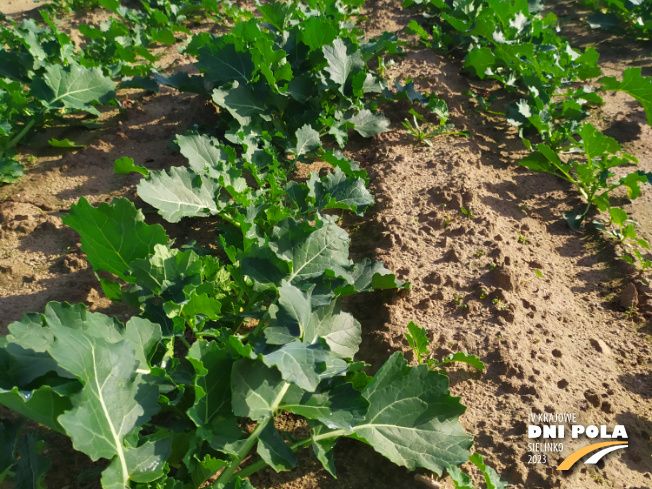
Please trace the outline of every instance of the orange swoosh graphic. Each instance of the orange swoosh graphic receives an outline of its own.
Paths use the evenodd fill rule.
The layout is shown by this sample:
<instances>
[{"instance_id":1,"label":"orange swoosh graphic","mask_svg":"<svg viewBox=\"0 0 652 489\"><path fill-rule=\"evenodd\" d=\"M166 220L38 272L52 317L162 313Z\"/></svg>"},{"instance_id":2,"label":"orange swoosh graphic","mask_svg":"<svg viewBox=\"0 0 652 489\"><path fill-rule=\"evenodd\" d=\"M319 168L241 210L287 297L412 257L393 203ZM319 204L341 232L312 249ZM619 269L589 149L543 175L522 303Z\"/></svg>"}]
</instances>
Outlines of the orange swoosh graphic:
<instances>
[{"instance_id":1,"label":"orange swoosh graphic","mask_svg":"<svg viewBox=\"0 0 652 489\"><path fill-rule=\"evenodd\" d=\"M614 445L622 445L628 443L625 441L614 441L610 442L605 442L593 444L585 447L576 451L570 455L558 466L556 470L567 470L571 468L577 461L585 455L598 449L601 448Z\"/></svg>"}]
</instances>

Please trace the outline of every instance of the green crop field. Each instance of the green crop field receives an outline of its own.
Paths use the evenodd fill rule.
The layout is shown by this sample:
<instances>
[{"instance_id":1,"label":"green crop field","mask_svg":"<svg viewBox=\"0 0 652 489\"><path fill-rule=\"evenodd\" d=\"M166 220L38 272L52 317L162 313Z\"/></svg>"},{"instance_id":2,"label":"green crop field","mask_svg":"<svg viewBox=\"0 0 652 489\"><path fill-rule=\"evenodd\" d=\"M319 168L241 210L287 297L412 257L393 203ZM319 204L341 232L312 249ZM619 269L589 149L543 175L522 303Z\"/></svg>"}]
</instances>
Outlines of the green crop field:
<instances>
[{"instance_id":1,"label":"green crop field","mask_svg":"<svg viewBox=\"0 0 652 489\"><path fill-rule=\"evenodd\" d=\"M0 18L0 405L0 488L182 489L404 487L625 487L644 487L650 476L652 406L650 402L650 207L652 115L651 5L649 1L411 0L404 1L320 0L233 3L227 0L56 0L36 3L14 0ZM557 466L581 447L568 429L567 447L532 450L527 425L530 413L579 413L577 424L627 428L629 446L597 464L556 472Z\"/></svg>"}]
</instances>

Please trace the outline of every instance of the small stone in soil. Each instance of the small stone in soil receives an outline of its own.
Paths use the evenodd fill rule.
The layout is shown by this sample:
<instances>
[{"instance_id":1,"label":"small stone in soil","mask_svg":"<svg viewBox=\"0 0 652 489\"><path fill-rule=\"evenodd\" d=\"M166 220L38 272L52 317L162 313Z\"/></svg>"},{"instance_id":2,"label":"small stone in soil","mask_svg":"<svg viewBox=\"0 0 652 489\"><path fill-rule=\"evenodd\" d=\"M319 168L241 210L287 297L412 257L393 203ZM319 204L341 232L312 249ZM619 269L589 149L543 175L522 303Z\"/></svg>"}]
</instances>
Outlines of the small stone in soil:
<instances>
[{"instance_id":1,"label":"small stone in soil","mask_svg":"<svg viewBox=\"0 0 652 489\"><path fill-rule=\"evenodd\" d=\"M606 355L610 355L611 354L611 350L610 349L603 340L599 339L593 339L594 338L590 339L590 341L591 345L595 348L595 350Z\"/></svg>"}]
</instances>

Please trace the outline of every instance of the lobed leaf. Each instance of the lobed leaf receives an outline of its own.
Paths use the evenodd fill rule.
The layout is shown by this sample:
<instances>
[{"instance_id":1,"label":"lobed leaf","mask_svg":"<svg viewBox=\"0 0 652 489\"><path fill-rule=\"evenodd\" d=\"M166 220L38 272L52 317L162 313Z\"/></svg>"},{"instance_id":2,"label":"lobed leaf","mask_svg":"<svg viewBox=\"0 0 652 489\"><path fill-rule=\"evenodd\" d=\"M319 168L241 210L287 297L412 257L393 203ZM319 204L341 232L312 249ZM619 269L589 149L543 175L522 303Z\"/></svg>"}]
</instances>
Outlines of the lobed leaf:
<instances>
[{"instance_id":1,"label":"lobed leaf","mask_svg":"<svg viewBox=\"0 0 652 489\"><path fill-rule=\"evenodd\" d=\"M130 264L136 260L152 255L156 244L167 244L168 238L163 228L159 225L146 225L143 215L128 199L114 199L111 204L102 203L96 208L92 207L83 196L77 204L71 205L71 212L62 218L63 222L79 233L81 238L82 249L86 254L88 260L96 271L106 271L114 274L126 281L134 281L127 274Z\"/></svg>"}]
</instances>

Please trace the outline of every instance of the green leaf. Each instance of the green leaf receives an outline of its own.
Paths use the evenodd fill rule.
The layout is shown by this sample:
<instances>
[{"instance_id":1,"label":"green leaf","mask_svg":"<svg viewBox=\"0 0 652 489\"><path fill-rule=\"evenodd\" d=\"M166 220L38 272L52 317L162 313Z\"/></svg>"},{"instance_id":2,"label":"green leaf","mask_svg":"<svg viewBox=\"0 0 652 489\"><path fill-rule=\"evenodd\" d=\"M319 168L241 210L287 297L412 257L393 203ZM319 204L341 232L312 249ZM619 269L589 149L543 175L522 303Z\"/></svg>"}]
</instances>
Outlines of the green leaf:
<instances>
[{"instance_id":1,"label":"green leaf","mask_svg":"<svg viewBox=\"0 0 652 489\"><path fill-rule=\"evenodd\" d=\"M309 322L304 327L303 341L307 343L313 343L320 338L324 339L332 352L344 358L353 358L357 352L362 339L360 323L349 313L342 311L338 301L332 301L330 304L316 309L311 313Z\"/></svg>"},{"instance_id":2,"label":"green leaf","mask_svg":"<svg viewBox=\"0 0 652 489\"><path fill-rule=\"evenodd\" d=\"M233 44L225 44L222 40L213 44L210 44L199 49L198 61L196 65L199 69L205 72L206 78L217 85L234 81L244 85L250 80L255 68L249 52L238 52Z\"/></svg>"},{"instance_id":3,"label":"green leaf","mask_svg":"<svg viewBox=\"0 0 652 489\"><path fill-rule=\"evenodd\" d=\"M135 356L138 362L138 368L142 370L147 370L150 366L150 360L154 354L157 346L162 338L161 329L160 325L138 316L134 316L126 323L123 335L126 340L130 342L134 350Z\"/></svg>"},{"instance_id":4,"label":"green leaf","mask_svg":"<svg viewBox=\"0 0 652 489\"><path fill-rule=\"evenodd\" d=\"M313 441L313 450L317 458L322 464L325 469L334 477L336 477L336 471L333 448L337 440L337 439L332 438L321 440Z\"/></svg>"},{"instance_id":5,"label":"green leaf","mask_svg":"<svg viewBox=\"0 0 652 489\"><path fill-rule=\"evenodd\" d=\"M57 420L61 414L71 409L72 406L67 396L70 392L70 388L62 394L56 391L63 391L60 387L54 388L44 385L37 388L21 390L17 387L9 388L0 387L0 403L13 411L26 417L38 423L63 433L64 430Z\"/></svg>"},{"instance_id":6,"label":"green leaf","mask_svg":"<svg viewBox=\"0 0 652 489\"><path fill-rule=\"evenodd\" d=\"M238 192L240 192L247 188L246 180L241 176L241 171L234 167L229 160L229 156L226 151L216 145L216 141L203 135L194 135L184 136L178 135L176 140L179 145L181 152L188 160L190 167L198 174L202 175L206 174L228 190L231 187Z\"/></svg>"},{"instance_id":7,"label":"green leaf","mask_svg":"<svg viewBox=\"0 0 652 489\"><path fill-rule=\"evenodd\" d=\"M579 230L583 221L586 216L578 211L571 210L563 213L563 217L566 221L571 229L575 230Z\"/></svg>"},{"instance_id":8,"label":"green leaf","mask_svg":"<svg viewBox=\"0 0 652 489\"><path fill-rule=\"evenodd\" d=\"M73 142L68 139L59 140L54 138L53 138L48 141L49 145L54 147L65 148L86 148L86 146L85 145L81 145Z\"/></svg>"},{"instance_id":9,"label":"green leaf","mask_svg":"<svg viewBox=\"0 0 652 489\"><path fill-rule=\"evenodd\" d=\"M293 264L292 272L289 277L289 281L293 283L303 281L323 275L326 270L331 270L335 276L349 277L349 270L351 263L348 258L348 248L350 240L347 233L342 229L328 216L323 216L323 221L316 224L317 229L304 240L298 243L294 243L290 240L279 240L290 247L285 255L290 257Z\"/></svg>"},{"instance_id":10,"label":"green leaf","mask_svg":"<svg viewBox=\"0 0 652 489\"><path fill-rule=\"evenodd\" d=\"M494 469L484 464L483 458L480 454L476 453L470 456L469 455L469 460L478 467L481 471L485 479L487 485L487 489L506 489L508 485L506 482L501 481L499 476Z\"/></svg>"},{"instance_id":11,"label":"green leaf","mask_svg":"<svg viewBox=\"0 0 652 489\"><path fill-rule=\"evenodd\" d=\"M367 182L367 172L360 167L358 163L350 159L340 152L338 151L328 150L321 155L322 159L334 167L338 168L348 176L353 176L361 178Z\"/></svg>"},{"instance_id":12,"label":"green leaf","mask_svg":"<svg viewBox=\"0 0 652 489\"><path fill-rule=\"evenodd\" d=\"M357 292L368 292L373 290L396 289L410 289L410 283L397 280L394 274L387 269L381 261L372 261L366 258L356 265L351 275L351 284L336 290L336 293L343 296L353 294Z\"/></svg>"},{"instance_id":13,"label":"green leaf","mask_svg":"<svg viewBox=\"0 0 652 489\"><path fill-rule=\"evenodd\" d=\"M200 282L201 264L198 255L191 250L182 252L176 249L172 249L160 244L155 244L153 253L145 258L132 261L129 272L136 280L138 285L166 298L181 301L185 298L182 291L185 286L190 284L198 286Z\"/></svg>"},{"instance_id":14,"label":"green leaf","mask_svg":"<svg viewBox=\"0 0 652 489\"><path fill-rule=\"evenodd\" d=\"M616 140L610 137L606 136L589 123L586 123L581 126L578 133L581 136L584 149L588 158L593 159L602 157L606 154L613 154L621 150L620 146Z\"/></svg>"},{"instance_id":15,"label":"green leaf","mask_svg":"<svg viewBox=\"0 0 652 489\"><path fill-rule=\"evenodd\" d=\"M278 304L272 304L269 308L270 324L265 330L265 336L268 343L273 344L284 344L295 339L303 336L310 319L311 312L310 293L304 293L298 288L283 280L278 288L279 297Z\"/></svg>"},{"instance_id":16,"label":"green leaf","mask_svg":"<svg viewBox=\"0 0 652 489\"><path fill-rule=\"evenodd\" d=\"M234 476L224 487L223 489L255 489L248 479L242 479L238 476Z\"/></svg>"},{"instance_id":17,"label":"green leaf","mask_svg":"<svg viewBox=\"0 0 652 489\"><path fill-rule=\"evenodd\" d=\"M284 31L288 26L293 13L297 7L294 3L273 2L268 4L258 6L258 10L261 12L263 19L280 31Z\"/></svg>"},{"instance_id":18,"label":"green leaf","mask_svg":"<svg viewBox=\"0 0 652 489\"><path fill-rule=\"evenodd\" d=\"M389 130L389 120L382 115L373 113L367 109L363 109L347 120L354 124L354 130L364 137L369 137Z\"/></svg>"},{"instance_id":19,"label":"green leaf","mask_svg":"<svg viewBox=\"0 0 652 489\"><path fill-rule=\"evenodd\" d=\"M194 343L188 352L187 358L195 369L196 377L194 382L195 394L195 403L186 413L198 427L209 427L212 421L219 415L227 416L231 414L231 369L233 361L229 352L221 347L217 342L200 339Z\"/></svg>"},{"instance_id":20,"label":"green leaf","mask_svg":"<svg viewBox=\"0 0 652 489\"><path fill-rule=\"evenodd\" d=\"M289 411L312 420L316 420L331 429L343 429L349 434L355 425L363 420L369 405L368 401L349 383L333 386L327 385L323 390L313 393L307 392L295 385L291 385L278 408Z\"/></svg>"},{"instance_id":21,"label":"green leaf","mask_svg":"<svg viewBox=\"0 0 652 489\"><path fill-rule=\"evenodd\" d=\"M44 442L39 440L37 433L29 432L19 441L17 453L18 459L15 468L14 487L23 489L46 489L42 483L45 476L50 467L51 463L50 459L42 455L43 446Z\"/></svg>"},{"instance_id":22,"label":"green leaf","mask_svg":"<svg viewBox=\"0 0 652 489\"><path fill-rule=\"evenodd\" d=\"M14 183L20 179L20 177L24 176L24 166L14 159L6 157L0 157L0 184L10 183Z\"/></svg>"},{"instance_id":23,"label":"green leaf","mask_svg":"<svg viewBox=\"0 0 652 489\"><path fill-rule=\"evenodd\" d=\"M181 312L185 317L194 319L197 315L204 317L204 316L213 321L217 320L221 311L221 302L217 299L205 293L197 293L195 290L187 294L187 301L181 307Z\"/></svg>"},{"instance_id":24,"label":"green leaf","mask_svg":"<svg viewBox=\"0 0 652 489\"><path fill-rule=\"evenodd\" d=\"M277 369L267 367L263 362L246 359L239 359L233 365L231 373L232 405L233 411L236 416L243 416L258 421L273 415L275 403L286 385Z\"/></svg>"},{"instance_id":25,"label":"green leaf","mask_svg":"<svg viewBox=\"0 0 652 489\"><path fill-rule=\"evenodd\" d=\"M181 167L171 167L169 173L162 171L152 171L148 180L141 180L137 187L139 196L146 202L158 209L160 215L169 222L175 223L185 217L205 217L218 214L217 195L220 189L219 184L207 175L199 175L189 168Z\"/></svg>"},{"instance_id":26,"label":"green leaf","mask_svg":"<svg viewBox=\"0 0 652 489\"><path fill-rule=\"evenodd\" d=\"M646 112L648 125L652 125L652 78L641 76L641 68L630 67L623 72L622 81L618 82L615 77L604 77L599 80L603 86L602 90L611 90L622 91L628 94L638 101L642 105Z\"/></svg>"},{"instance_id":27,"label":"green leaf","mask_svg":"<svg viewBox=\"0 0 652 489\"><path fill-rule=\"evenodd\" d=\"M277 472L287 471L297 466L298 462L293 452L274 426L272 422L265 427L260 436L257 445L257 452L265 462Z\"/></svg>"},{"instance_id":28,"label":"green leaf","mask_svg":"<svg viewBox=\"0 0 652 489\"><path fill-rule=\"evenodd\" d=\"M254 90L248 85L234 81L231 88L217 88L213 90L212 99L217 105L225 109L242 125L248 125L254 115L263 116L268 110L265 99L265 89L258 85ZM267 115L263 118L269 118Z\"/></svg>"},{"instance_id":29,"label":"green leaf","mask_svg":"<svg viewBox=\"0 0 652 489\"><path fill-rule=\"evenodd\" d=\"M350 210L361 216L369 206L374 203L374 198L368 190L363 179L355 177L348 177L337 167L335 171L328 174L320 180L314 172L307 183L311 191L311 196L315 198L318 209L332 209L334 208Z\"/></svg>"},{"instance_id":30,"label":"green leaf","mask_svg":"<svg viewBox=\"0 0 652 489\"><path fill-rule=\"evenodd\" d=\"M495 55L493 53L491 48L487 47L480 48L476 48L469 52L465 59L465 66L467 66L474 69L476 74L480 79L484 79L491 70L491 68L495 65L496 61Z\"/></svg>"},{"instance_id":31,"label":"green leaf","mask_svg":"<svg viewBox=\"0 0 652 489\"><path fill-rule=\"evenodd\" d=\"M422 363L424 357L430 356L430 351L428 350L429 342L425 328L421 328L413 322L411 322L407 325L409 333L404 333L410 347L413 351L418 364Z\"/></svg>"},{"instance_id":32,"label":"green leaf","mask_svg":"<svg viewBox=\"0 0 652 489\"><path fill-rule=\"evenodd\" d=\"M33 80L31 88L32 94L37 98L42 100L45 105L51 107L61 106L72 109L85 110L98 115L97 111L91 104L96 101L103 104L114 97L116 85L111 79L103 75L98 68L85 68L75 64L65 67L58 64L51 64L46 67L44 75L40 78Z\"/></svg>"},{"instance_id":33,"label":"green leaf","mask_svg":"<svg viewBox=\"0 0 652 489\"><path fill-rule=\"evenodd\" d=\"M345 93L345 85L351 74L355 74L364 68L364 64L359 50L349 54L347 48L342 39L338 38L330 45L322 47L322 51L328 64L325 70L329 75L330 79L338 86L338 90L343 94Z\"/></svg>"},{"instance_id":34,"label":"green leaf","mask_svg":"<svg viewBox=\"0 0 652 489\"><path fill-rule=\"evenodd\" d=\"M154 385L147 384L137 370L139 362L129 341L121 341L114 343L80 330L52 322L47 324L56 339L47 349L61 367L78 377L85 384L80 392L70 397L73 408L57 418L78 451L83 451L93 460L117 457L119 479L123 485L127 485L130 478L126 460L124 438L148 421L158 410L158 388Z\"/></svg>"},{"instance_id":35,"label":"green leaf","mask_svg":"<svg viewBox=\"0 0 652 489\"><path fill-rule=\"evenodd\" d=\"M154 481L166 474L166 463L171 452L171 445L172 439L169 437L153 441L149 441L142 445L136 448L130 448L126 450L125 455L128 471L130 475L130 480L139 483L145 483Z\"/></svg>"},{"instance_id":36,"label":"green leaf","mask_svg":"<svg viewBox=\"0 0 652 489\"><path fill-rule=\"evenodd\" d=\"M336 375L345 373L347 368L346 362L338 357L320 343L310 344L298 341L294 341L284 345L279 349L263 356L263 362L270 367L276 366L285 381L295 384L309 392L314 392L322 379Z\"/></svg>"},{"instance_id":37,"label":"green leaf","mask_svg":"<svg viewBox=\"0 0 652 489\"><path fill-rule=\"evenodd\" d=\"M202 487L207 480L229 464L224 460L219 459L208 454L207 454L201 459L199 459L199 455L195 455L193 459L193 465L189 466L191 473L191 487ZM181 485L180 489L181 489L185 486ZM168 489L167 486L163 489Z\"/></svg>"},{"instance_id":38,"label":"green leaf","mask_svg":"<svg viewBox=\"0 0 652 489\"><path fill-rule=\"evenodd\" d=\"M319 133L308 124L306 124L296 131L297 144L291 151L298 156L314 153L321 147L321 143Z\"/></svg>"},{"instance_id":39,"label":"green leaf","mask_svg":"<svg viewBox=\"0 0 652 489\"><path fill-rule=\"evenodd\" d=\"M439 475L450 465L459 465L467 459L469 449L473 439L464 433L458 419L465 409L456 398L451 397L448 390L448 379L445 375L430 370L424 365L409 368L405 359L397 352L392 355L374 377L373 381L362 391L362 395L369 400L370 406L364 421L356 426L351 436L368 444L396 464L404 466L411 470L421 467L431 470Z\"/></svg>"},{"instance_id":40,"label":"green leaf","mask_svg":"<svg viewBox=\"0 0 652 489\"><path fill-rule=\"evenodd\" d=\"M618 17L615 14L598 12L589 16L586 21L589 26L593 29L604 29L606 30L613 29L619 26L620 24Z\"/></svg>"},{"instance_id":41,"label":"green leaf","mask_svg":"<svg viewBox=\"0 0 652 489\"><path fill-rule=\"evenodd\" d=\"M133 159L129 157L121 157L123 158L116 159L114 163L114 172L121 175L126 174L133 172L137 172L146 177L149 177L149 173L148 169L142 166L135 165Z\"/></svg>"},{"instance_id":42,"label":"green leaf","mask_svg":"<svg viewBox=\"0 0 652 489\"><path fill-rule=\"evenodd\" d=\"M114 199L111 204L102 203L96 208L92 207L83 196L77 204L71 206L71 211L68 215L63 217L63 222L79 233L81 238L82 249L86 254L88 260L96 271L106 271L114 274L126 281L134 281L127 276L126 272L133 261L152 255L156 244L167 244L168 238L161 225L146 225L141 211L136 209L133 203L126 199Z\"/></svg>"},{"instance_id":43,"label":"green leaf","mask_svg":"<svg viewBox=\"0 0 652 489\"><path fill-rule=\"evenodd\" d=\"M311 51L318 51L322 49L322 47L332 44L338 34L337 30L329 19L319 16L312 16L301 22L302 29L300 32L302 42L308 46Z\"/></svg>"},{"instance_id":44,"label":"green leaf","mask_svg":"<svg viewBox=\"0 0 652 489\"><path fill-rule=\"evenodd\" d=\"M478 370L483 372L485 365L477 356L468 354L464 352L457 352L454 354L450 354L446 357L439 361L434 363L434 366L439 367L445 364L455 362L459 362L468 364L476 368Z\"/></svg>"},{"instance_id":45,"label":"green leaf","mask_svg":"<svg viewBox=\"0 0 652 489\"><path fill-rule=\"evenodd\" d=\"M102 489L121 489L125 488L122 476L124 468L126 466L126 471L130 476L130 480L136 482L145 483L154 481L164 476L166 472L166 463L171 451L171 437L153 442L148 442L141 446L136 448L125 448L124 455L125 466L123 466L120 460L116 458L111 463L103 472L101 480L102 484Z\"/></svg>"},{"instance_id":46,"label":"green leaf","mask_svg":"<svg viewBox=\"0 0 652 489\"><path fill-rule=\"evenodd\" d=\"M609 210L610 217L612 222L619 226L623 226L628 218L627 213L623 210L612 206Z\"/></svg>"},{"instance_id":47,"label":"green leaf","mask_svg":"<svg viewBox=\"0 0 652 489\"><path fill-rule=\"evenodd\" d=\"M446 470L451 477L456 489L475 489L472 480L470 476L462 471L459 467L452 465L446 468Z\"/></svg>"},{"instance_id":48,"label":"green leaf","mask_svg":"<svg viewBox=\"0 0 652 489\"><path fill-rule=\"evenodd\" d=\"M177 135L176 140L180 148L181 153L187 158L190 166L196 173L210 173L210 169L220 169L226 163L228 158L225 152L214 144L215 141L204 135Z\"/></svg>"}]
</instances>

